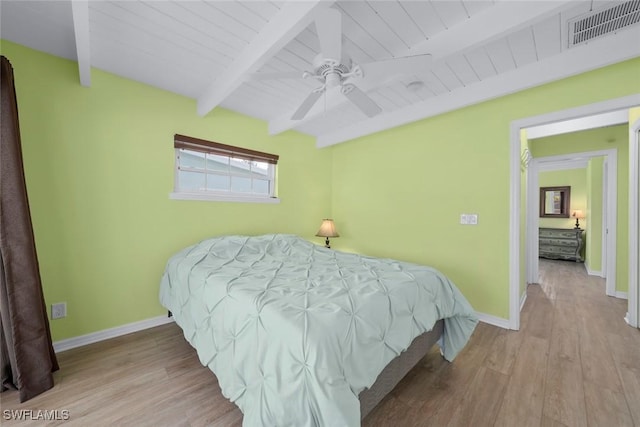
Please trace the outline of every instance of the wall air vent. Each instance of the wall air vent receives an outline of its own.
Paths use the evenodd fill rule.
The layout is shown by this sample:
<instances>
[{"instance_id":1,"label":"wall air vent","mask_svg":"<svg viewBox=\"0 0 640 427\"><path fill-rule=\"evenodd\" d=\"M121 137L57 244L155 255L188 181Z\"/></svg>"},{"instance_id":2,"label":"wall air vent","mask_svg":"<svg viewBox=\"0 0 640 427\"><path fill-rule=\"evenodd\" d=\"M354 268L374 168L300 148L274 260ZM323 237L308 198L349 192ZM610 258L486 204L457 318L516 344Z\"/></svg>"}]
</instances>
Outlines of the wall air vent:
<instances>
[{"instance_id":1,"label":"wall air vent","mask_svg":"<svg viewBox=\"0 0 640 427\"><path fill-rule=\"evenodd\" d=\"M616 3L603 9L596 10L569 20L569 48L617 31L640 22L640 0L633 0L622 3Z\"/></svg>"}]
</instances>

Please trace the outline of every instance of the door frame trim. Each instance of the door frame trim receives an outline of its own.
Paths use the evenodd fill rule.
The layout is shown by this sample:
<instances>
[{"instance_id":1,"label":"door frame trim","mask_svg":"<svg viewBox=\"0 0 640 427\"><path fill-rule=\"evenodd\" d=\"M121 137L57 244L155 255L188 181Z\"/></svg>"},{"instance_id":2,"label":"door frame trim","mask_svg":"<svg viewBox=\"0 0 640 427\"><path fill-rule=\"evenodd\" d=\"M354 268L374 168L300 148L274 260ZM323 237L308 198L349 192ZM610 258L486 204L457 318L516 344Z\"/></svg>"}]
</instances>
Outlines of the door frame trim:
<instances>
[{"instance_id":1,"label":"door frame trim","mask_svg":"<svg viewBox=\"0 0 640 427\"><path fill-rule=\"evenodd\" d=\"M629 325L636 328L640 326L639 322L640 312L639 281L640 270L640 237L638 236L640 227L640 208L639 199L640 185L639 181L640 177L640 118L630 124L629 135L629 246L629 277L628 300L628 312L625 319Z\"/></svg>"},{"instance_id":2,"label":"door frame trim","mask_svg":"<svg viewBox=\"0 0 640 427\"><path fill-rule=\"evenodd\" d=\"M520 241L520 229L526 224L521 224L521 168L521 148L520 135L521 129L598 114L624 109L629 109L640 105L640 93L628 96L582 106L511 121L509 142L510 146L510 185L509 248L509 324L511 329L518 330L520 325L520 262L526 254L521 254ZM630 224L630 232L638 233L638 226L637 222ZM638 195L630 193L630 199L634 199L637 205ZM636 252L631 248L630 252Z\"/></svg>"}]
</instances>

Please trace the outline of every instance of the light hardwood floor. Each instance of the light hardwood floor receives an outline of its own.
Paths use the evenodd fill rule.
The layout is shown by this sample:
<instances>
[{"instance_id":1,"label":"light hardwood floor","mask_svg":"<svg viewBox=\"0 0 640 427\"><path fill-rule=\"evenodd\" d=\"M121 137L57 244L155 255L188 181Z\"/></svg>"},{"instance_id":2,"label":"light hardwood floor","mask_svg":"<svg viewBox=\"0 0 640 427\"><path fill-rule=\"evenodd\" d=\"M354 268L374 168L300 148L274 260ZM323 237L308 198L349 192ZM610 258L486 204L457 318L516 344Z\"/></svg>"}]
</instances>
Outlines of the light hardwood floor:
<instances>
[{"instance_id":1,"label":"light hardwood floor","mask_svg":"<svg viewBox=\"0 0 640 427\"><path fill-rule=\"evenodd\" d=\"M436 350L429 353L363 422L363 426L627 426L640 426L640 331L624 324L626 301L605 297L603 279L587 276L582 263L541 260L540 285L530 285L522 317L522 331L506 330L480 323L469 343L452 364L444 361ZM200 364L194 350L183 339L179 328L173 323L58 354L61 370L55 374L56 385L53 389L23 404L18 403L16 391L0 394L2 425L149 426L240 426L242 413L221 395L215 376ZM4 411L14 409L43 410L69 410L69 420L49 423L6 421Z\"/></svg>"}]
</instances>

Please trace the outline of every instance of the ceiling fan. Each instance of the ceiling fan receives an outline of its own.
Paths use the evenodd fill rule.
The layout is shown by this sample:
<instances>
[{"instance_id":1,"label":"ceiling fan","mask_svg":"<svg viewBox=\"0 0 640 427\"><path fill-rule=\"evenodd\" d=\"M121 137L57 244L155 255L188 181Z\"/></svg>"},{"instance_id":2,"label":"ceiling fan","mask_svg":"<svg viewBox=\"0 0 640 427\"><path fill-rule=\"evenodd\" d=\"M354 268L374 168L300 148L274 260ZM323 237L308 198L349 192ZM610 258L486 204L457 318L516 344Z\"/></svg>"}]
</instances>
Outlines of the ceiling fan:
<instances>
[{"instance_id":1,"label":"ceiling fan","mask_svg":"<svg viewBox=\"0 0 640 427\"><path fill-rule=\"evenodd\" d=\"M253 73L249 78L256 80L298 78L313 78L319 81L322 85L313 90L304 100L292 116L291 120L300 120L304 118L321 96L331 90L337 90L370 118L378 114L383 110L365 92L362 88L369 89L381 84L398 73L407 74L418 74L422 71L427 69L431 63L431 55L427 54L395 58L356 65L350 58L342 53L342 14L337 9L327 9L316 19L315 24L320 44L321 52L313 59L313 71L296 72ZM360 86L356 86L354 82L358 82Z\"/></svg>"}]
</instances>

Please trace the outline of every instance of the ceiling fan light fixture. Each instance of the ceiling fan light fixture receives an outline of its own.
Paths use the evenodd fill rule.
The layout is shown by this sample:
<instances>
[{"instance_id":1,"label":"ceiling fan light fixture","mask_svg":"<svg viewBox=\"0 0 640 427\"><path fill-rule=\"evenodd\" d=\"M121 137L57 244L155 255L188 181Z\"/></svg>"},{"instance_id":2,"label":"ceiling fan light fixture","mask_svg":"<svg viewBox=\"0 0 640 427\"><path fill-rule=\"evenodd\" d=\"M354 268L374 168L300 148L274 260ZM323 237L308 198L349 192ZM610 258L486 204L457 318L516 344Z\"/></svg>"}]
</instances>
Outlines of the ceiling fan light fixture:
<instances>
[{"instance_id":1,"label":"ceiling fan light fixture","mask_svg":"<svg viewBox=\"0 0 640 427\"><path fill-rule=\"evenodd\" d=\"M410 56L389 58L357 65L342 48L342 17L341 12L333 8L329 8L316 18L315 24L320 47L320 51L312 60L313 69L299 74L293 73L293 77L313 78L319 81L322 85L308 94L291 117L291 120L302 120L314 106L317 101L324 95L325 112L328 105L336 105L341 102L332 97L334 93L345 97L369 118L381 113L383 109L366 93L377 87L384 85L400 74L407 76L421 76L431 66L432 60L430 53ZM424 86L424 82L417 80L409 83L407 87L414 92L418 91ZM287 72L284 76L280 73L272 78L290 78L292 72ZM271 78L269 74L265 75L258 74L255 79L259 80ZM320 112L321 108L316 108L316 112Z\"/></svg>"},{"instance_id":2,"label":"ceiling fan light fixture","mask_svg":"<svg viewBox=\"0 0 640 427\"><path fill-rule=\"evenodd\" d=\"M326 86L327 88L331 88L339 86L341 83L342 79L339 73L337 72L331 72L326 74L325 79L326 77Z\"/></svg>"}]
</instances>

